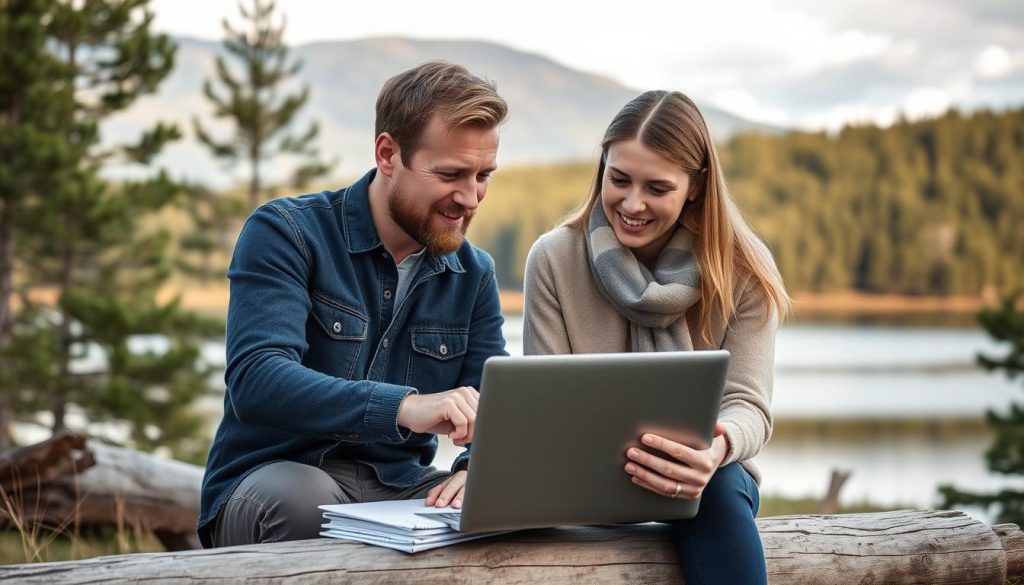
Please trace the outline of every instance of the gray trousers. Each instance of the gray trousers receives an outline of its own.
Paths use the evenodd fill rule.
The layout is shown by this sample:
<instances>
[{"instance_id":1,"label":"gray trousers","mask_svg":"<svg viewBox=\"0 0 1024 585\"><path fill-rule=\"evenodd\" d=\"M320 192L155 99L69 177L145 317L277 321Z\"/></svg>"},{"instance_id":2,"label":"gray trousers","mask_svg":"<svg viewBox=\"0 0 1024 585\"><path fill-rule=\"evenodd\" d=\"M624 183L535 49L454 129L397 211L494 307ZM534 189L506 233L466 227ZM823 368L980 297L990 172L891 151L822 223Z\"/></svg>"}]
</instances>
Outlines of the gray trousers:
<instances>
[{"instance_id":1,"label":"gray trousers","mask_svg":"<svg viewBox=\"0 0 1024 585\"><path fill-rule=\"evenodd\" d=\"M325 460L321 468L289 461L275 462L262 467L250 474L238 485L220 511L212 529L212 538L214 547L317 538L324 520L319 505L404 499L424 498L429 490L449 477L450 472L438 470L426 474L418 484L405 488L394 488L380 483L371 467L349 460Z\"/></svg>"}]
</instances>

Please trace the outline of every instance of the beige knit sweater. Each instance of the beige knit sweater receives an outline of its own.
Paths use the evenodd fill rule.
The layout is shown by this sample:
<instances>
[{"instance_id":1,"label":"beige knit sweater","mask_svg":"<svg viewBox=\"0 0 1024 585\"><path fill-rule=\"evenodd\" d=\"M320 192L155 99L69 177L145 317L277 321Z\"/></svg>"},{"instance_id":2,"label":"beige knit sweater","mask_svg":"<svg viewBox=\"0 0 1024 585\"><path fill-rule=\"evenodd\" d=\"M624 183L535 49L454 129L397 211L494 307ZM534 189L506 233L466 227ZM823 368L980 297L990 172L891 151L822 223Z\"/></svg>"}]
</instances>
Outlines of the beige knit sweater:
<instances>
[{"instance_id":1,"label":"beige knit sweater","mask_svg":"<svg viewBox=\"0 0 1024 585\"><path fill-rule=\"evenodd\" d=\"M525 273L524 354L551 354L627 352L631 350L628 322L602 295L593 277L587 257L584 232L562 226L542 236L533 246L528 256ZM760 485L760 473L751 460L769 439L772 428L771 404L775 338L778 325L775 318L765 321L769 306L763 294L750 284L749 278L741 278L735 290L737 311L727 324L715 319L711 324L711 343L704 342L698 328L699 305L690 308L685 314L695 349L727 349L731 356L719 419L725 425L730 450L722 466L739 460Z\"/></svg>"}]
</instances>

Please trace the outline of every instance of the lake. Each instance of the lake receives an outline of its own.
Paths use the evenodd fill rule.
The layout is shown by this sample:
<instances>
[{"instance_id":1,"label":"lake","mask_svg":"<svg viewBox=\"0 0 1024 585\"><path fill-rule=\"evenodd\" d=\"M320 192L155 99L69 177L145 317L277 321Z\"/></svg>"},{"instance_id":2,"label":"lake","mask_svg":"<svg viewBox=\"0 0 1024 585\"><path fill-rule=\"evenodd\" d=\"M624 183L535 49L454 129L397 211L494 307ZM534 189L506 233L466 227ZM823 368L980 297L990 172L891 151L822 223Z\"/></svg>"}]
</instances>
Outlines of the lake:
<instances>
[{"instance_id":1,"label":"lake","mask_svg":"<svg viewBox=\"0 0 1024 585\"><path fill-rule=\"evenodd\" d=\"M818 323L785 324L778 335L773 403L776 434L756 460L763 473L762 494L792 497L820 497L826 490L832 468L853 471L839 499L846 504L868 501L885 506L935 507L937 484L954 482L958 487L987 491L1014 484L987 471L982 456L991 439L981 420L987 408L1005 410L1011 401L1022 399L1022 383L1009 381L1002 373L988 373L974 365L977 352L999 353L1003 349L975 328ZM510 354L522 354L522 317L510 316L504 328ZM203 346L203 355L213 363L224 364L224 342L212 340ZM138 339L132 349L160 351L167 341L153 335ZM448 466L459 450L444 440L435 464ZM202 400L201 407L218 419L223 398L215 394ZM102 356L90 353L77 366L83 370L102 366ZM89 428L117 435L115 427ZM966 510L976 516L986 518L980 511ZM71 416L69 424L82 424Z\"/></svg>"},{"instance_id":2,"label":"lake","mask_svg":"<svg viewBox=\"0 0 1024 585\"><path fill-rule=\"evenodd\" d=\"M974 364L978 351L998 354L1006 349L988 339L980 329L945 327L912 327L877 325L796 323L783 326L777 340L773 406L776 434L755 460L763 472L762 494L792 497L819 497L825 493L833 467L852 472L839 498L845 505L866 501L887 506L935 507L937 497L936 486L944 482L976 490L992 490L1012 483L986 470L983 456L991 437L979 421L987 409L1005 410L1011 401L1024 399L1023 384L1009 380L1001 373L988 373ZM510 354L522 354L522 317L512 316L504 326ZM459 452L449 444L442 447L436 464L443 467ZM966 510L975 516L987 517L978 510Z\"/></svg>"}]
</instances>

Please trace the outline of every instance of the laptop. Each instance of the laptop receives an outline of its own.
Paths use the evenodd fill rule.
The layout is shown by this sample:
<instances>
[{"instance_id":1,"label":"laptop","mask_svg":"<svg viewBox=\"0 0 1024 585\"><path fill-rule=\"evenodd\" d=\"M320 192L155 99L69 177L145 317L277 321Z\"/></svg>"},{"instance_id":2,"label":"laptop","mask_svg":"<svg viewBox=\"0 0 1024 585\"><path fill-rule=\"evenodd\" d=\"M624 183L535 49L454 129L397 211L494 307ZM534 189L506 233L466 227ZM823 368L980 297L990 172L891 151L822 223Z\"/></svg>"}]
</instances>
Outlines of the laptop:
<instances>
[{"instance_id":1,"label":"laptop","mask_svg":"<svg viewBox=\"0 0 1024 585\"><path fill-rule=\"evenodd\" d=\"M494 357L485 362L464 501L461 512L422 513L465 533L588 524L627 523L689 518L697 514L700 501L660 496L632 483L625 469L627 447L652 450L640 444L640 435L650 432L702 449L710 445L721 402L730 354L726 350L702 351Z\"/></svg>"}]
</instances>

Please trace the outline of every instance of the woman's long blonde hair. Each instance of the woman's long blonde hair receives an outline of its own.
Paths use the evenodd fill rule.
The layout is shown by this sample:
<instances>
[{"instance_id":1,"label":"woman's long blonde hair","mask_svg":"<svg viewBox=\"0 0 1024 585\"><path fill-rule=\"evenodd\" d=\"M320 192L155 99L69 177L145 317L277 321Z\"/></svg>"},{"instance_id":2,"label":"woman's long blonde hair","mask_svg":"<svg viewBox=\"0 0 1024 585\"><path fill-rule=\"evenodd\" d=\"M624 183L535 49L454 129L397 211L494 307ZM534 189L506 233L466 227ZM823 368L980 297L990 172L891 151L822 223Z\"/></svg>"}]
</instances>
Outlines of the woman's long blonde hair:
<instances>
[{"instance_id":1,"label":"woman's long blonde hair","mask_svg":"<svg viewBox=\"0 0 1024 585\"><path fill-rule=\"evenodd\" d=\"M586 231L591 210L600 200L607 153L610 145L617 141L634 139L681 167L689 176L691 187L698 189L697 197L684 205L681 224L698 235L699 248L696 252L701 272L701 304L699 322L702 337L708 341L711 318L717 314L726 324L736 311L733 293L738 274L749 274L768 302L771 310L765 316L781 321L789 311L790 300L779 272L766 246L747 224L728 191L717 152L703 117L694 102L680 92L648 91L629 102L614 118L605 133L602 143L602 154L588 199L565 219L562 225Z\"/></svg>"}]
</instances>

